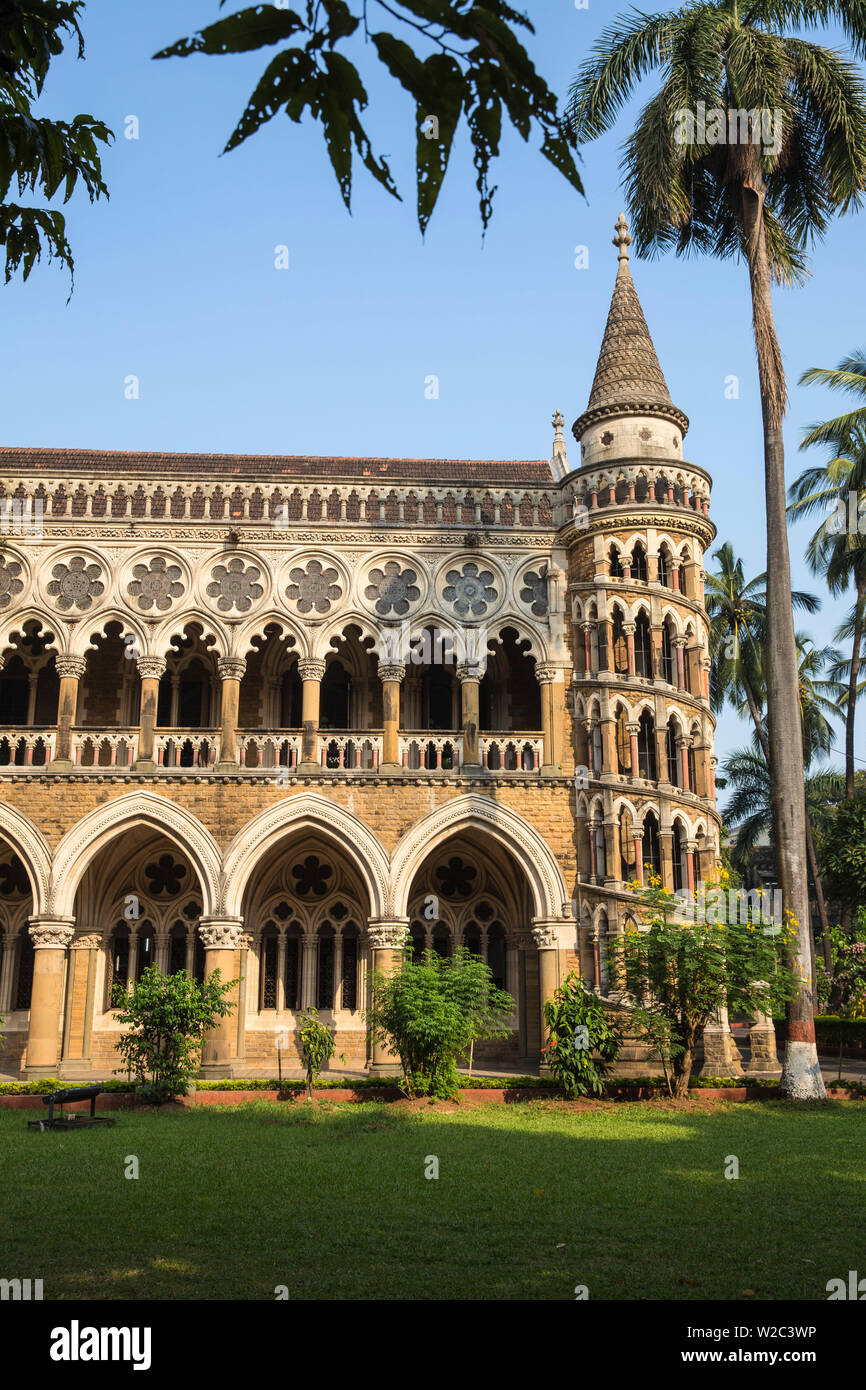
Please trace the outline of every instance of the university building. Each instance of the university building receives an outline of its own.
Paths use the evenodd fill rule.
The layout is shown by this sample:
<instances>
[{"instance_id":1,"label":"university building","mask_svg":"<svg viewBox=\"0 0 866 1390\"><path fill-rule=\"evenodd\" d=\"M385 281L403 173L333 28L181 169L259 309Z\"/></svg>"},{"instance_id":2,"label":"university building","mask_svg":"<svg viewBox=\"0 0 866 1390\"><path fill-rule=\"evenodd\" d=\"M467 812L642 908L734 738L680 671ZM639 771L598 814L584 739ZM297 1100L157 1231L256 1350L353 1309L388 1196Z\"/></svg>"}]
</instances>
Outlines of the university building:
<instances>
[{"instance_id":1,"label":"university building","mask_svg":"<svg viewBox=\"0 0 866 1390\"><path fill-rule=\"evenodd\" d=\"M571 460L558 411L550 460L519 462L172 455L29 448L0 449L4 541L0 556L0 1008L5 1022L0 1071L10 1076L108 1076L117 1064L113 985L131 985L149 965L236 980L234 1013L207 1038L202 1071L210 1077L275 1073L277 1034L284 1035L283 1065L296 1065L296 1013L313 1004L334 1028L339 1068L389 1070L394 1060L369 1041L363 1017L371 971L394 969L402 952L470 946L516 999L509 1038L482 1053L484 1061L522 1068L538 1062L544 1001L570 969L605 993L608 943L635 907L627 885L652 867L671 888L693 886L713 873L719 853L702 566L713 537L709 475L682 455L688 419L672 401L630 276L627 226L618 221L616 283L588 405L575 422ZM716 1073L730 1061L730 1035L723 1019L709 1043Z\"/></svg>"}]
</instances>

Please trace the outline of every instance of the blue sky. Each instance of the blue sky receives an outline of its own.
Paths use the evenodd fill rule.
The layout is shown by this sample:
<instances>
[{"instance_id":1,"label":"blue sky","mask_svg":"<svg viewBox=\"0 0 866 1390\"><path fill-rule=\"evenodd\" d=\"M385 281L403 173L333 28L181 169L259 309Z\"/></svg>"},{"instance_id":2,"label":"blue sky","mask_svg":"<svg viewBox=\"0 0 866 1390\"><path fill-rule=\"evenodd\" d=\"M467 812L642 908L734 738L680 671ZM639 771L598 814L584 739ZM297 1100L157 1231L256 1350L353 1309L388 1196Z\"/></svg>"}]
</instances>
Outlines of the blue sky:
<instances>
[{"instance_id":1,"label":"blue sky","mask_svg":"<svg viewBox=\"0 0 866 1390\"><path fill-rule=\"evenodd\" d=\"M498 184L493 221L483 244L468 137L459 134L437 209L423 241L414 212L414 109L408 97L357 47L370 98L368 126L377 151L387 155L405 200L399 204L357 169L352 217L344 209L318 127L278 118L238 151L218 157L270 53L152 62L156 50L220 16L216 0L87 1L84 63L64 55L51 69L42 109L57 116L86 111L105 120L119 136L103 161L112 199L93 206L76 197L66 210L77 270L74 296L62 271L38 267L27 284L2 287L1 394L4 444L178 451L538 459L550 456L552 411L561 408L569 426L587 402L616 269L612 228L622 203L618 147L631 129L627 109L614 134L586 148L581 169L588 197L577 196L529 144L507 130L492 181ZM692 419L684 453L714 476L712 518L753 574L765 568L761 428L746 271L741 265L667 257L647 264L632 260L633 274L673 397ZM812 259L813 277L804 288L776 293L777 322L792 390L786 433L789 479L805 464L797 448L803 425L835 412L840 402L825 391L795 385L805 367L830 366L863 343L863 219L838 220ZM527 41L538 68L561 96L598 33L620 7L598 0L578 11L571 0L523 0L538 33ZM821 592L801 558L811 528L799 525L790 534L795 584ZM823 643L847 605L825 599L822 615L801 622ZM748 729L726 713L716 745L720 755L748 738ZM140 400L126 400L123 381L130 373L140 377ZM274 269L274 247L289 246L290 269ZM725 378L739 376L740 399L725 399ZM139 117L140 139L122 136L128 115ZM577 245L589 247L589 269L573 267ZM439 399L425 398L425 378L439 376Z\"/></svg>"}]
</instances>

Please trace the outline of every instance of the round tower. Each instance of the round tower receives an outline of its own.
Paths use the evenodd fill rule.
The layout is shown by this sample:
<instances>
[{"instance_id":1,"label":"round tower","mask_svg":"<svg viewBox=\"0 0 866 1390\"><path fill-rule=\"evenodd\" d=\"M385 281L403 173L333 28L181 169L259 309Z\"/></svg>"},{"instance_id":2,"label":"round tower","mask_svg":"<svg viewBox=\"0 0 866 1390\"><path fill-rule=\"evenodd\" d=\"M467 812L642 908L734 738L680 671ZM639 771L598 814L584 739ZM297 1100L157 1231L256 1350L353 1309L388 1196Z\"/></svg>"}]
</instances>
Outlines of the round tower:
<instances>
[{"instance_id":1,"label":"round tower","mask_svg":"<svg viewBox=\"0 0 866 1390\"><path fill-rule=\"evenodd\" d=\"M604 940L623 926L635 899L626 884L658 872L669 889L694 889L712 873L718 861L720 820L715 805L714 719L709 706L709 625L704 602L704 555L717 533L709 517L710 475L682 458L688 418L672 401L629 270L629 226L621 213L614 238L620 263L588 406L572 427L581 451L580 467L565 480L569 592L574 662L572 693L576 757L577 906L582 974L603 987L606 983Z\"/></svg>"}]
</instances>

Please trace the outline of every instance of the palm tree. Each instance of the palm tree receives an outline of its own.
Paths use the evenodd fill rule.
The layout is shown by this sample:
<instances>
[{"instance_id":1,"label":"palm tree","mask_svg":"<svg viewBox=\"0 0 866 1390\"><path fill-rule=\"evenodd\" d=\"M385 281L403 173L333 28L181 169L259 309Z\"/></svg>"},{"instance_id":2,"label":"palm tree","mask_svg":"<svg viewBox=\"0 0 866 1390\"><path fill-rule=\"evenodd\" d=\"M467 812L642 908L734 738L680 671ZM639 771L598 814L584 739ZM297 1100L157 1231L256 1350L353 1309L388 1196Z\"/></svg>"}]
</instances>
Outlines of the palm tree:
<instances>
[{"instance_id":1,"label":"palm tree","mask_svg":"<svg viewBox=\"0 0 866 1390\"><path fill-rule=\"evenodd\" d=\"M842 360L836 369L811 368L804 372L799 379L800 384L816 384L825 385L835 390L844 390L866 399L866 351L860 349ZM866 404L822 424L813 426L804 437L801 448L817 444L831 444L838 438L866 428Z\"/></svg>"},{"instance_id":2,"label":"palm tree","mask_svg":"<svg viewBox=\"0 0 866 1390\"><path fill-rule=\"evenodd\" d=\"M852 586L856 594L851 627L851 657L848 669L848 692L845 704L845 737L846 799L854 798L856 695L863 634L866 629L866 536L839 522L839 503L847 523L849 494L859 495L866 486L866 408L812 427L805 433L801 449L820 443L829 446L830 457L823 467L815 466L805 469L790 487L789 515L795 520L834 507L833 512L820 525L808 544L806 555L812 573L822 573L832 594L838 595ZM859 382L862 393L866 395L866 361L864 357L862 378L848 371L843 374ZM826 378L827 374L813 368L801 380ZM860 360L854 357L845 360L850 365Z\"/></svg>"},{"instance_id":3,"label":"palm tree","mask_svg":"<svg viewBox=\"0 0 866 1390\"><path fill-rule=\"evenodd\" d=\"M804 278L808 243L825 232L833 214L857 206L866 185L866 87L853 59L783 31L839 23L859 55L866 53L866 0L692 0L677 10L654 15L634 12L606 30L572 86L569 120L579 141L593 139L610 129L638 82L659 67L664 84L640 114L623 153L626 189L639 255L669 248L743 259L748 269L763 419L767 529L767 601L766 656L774 816L783 902L799 925L792 961L803 981L788 1008L788 1037L781 1086L786 1095L807 1100L826 1096L815 1048L813 996L810 978L802 748L798 728L797 664L788 548L782 424L787 402L785 373L773 315L771 283L797 284ZM718 122L700 130L700 101L710 111L732 112L747 143L727 143Z\"/></svg>"},{"instance_id":4,"label":"palm tree","mask_svg":"<svg viewBox=\"0 0 866 1390\"><path fill-rule=\"evenodd\" d=\"M729 703L741 714L747 709L757 733L765 759L770 760L769 743L762 708L761 692L764 688L763 650L767 621L766 594L766 573L746 581L742 559L735 556L732 543L726 542L712 554L718 563L718 572L705 575L705 600L710 622L710 704L716 713ZM792 606L812 614L819 610L820 602L815 595L795 590L792 594Z\"/></svg>"}]
</instances>

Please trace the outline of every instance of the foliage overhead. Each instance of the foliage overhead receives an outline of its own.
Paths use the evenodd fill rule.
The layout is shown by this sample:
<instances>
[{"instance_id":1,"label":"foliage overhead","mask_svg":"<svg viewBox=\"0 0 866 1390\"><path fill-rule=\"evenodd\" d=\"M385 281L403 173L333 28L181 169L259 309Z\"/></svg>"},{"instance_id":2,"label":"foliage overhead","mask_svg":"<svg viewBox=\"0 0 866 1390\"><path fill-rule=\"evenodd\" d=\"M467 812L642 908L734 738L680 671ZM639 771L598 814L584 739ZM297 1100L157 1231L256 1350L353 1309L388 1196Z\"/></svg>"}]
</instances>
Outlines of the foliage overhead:
<instances>
[{"instance_id":1,"label":"foliage overhead","mask_svg":"<svg viewBox=\"0 0 866 1390\"><path fill-rule=\"evenodd\" d=\"M78 186L83 186L91 202L109 193L102 177L99 144L107 144L114 136L104 123L82 113L67 121L35 116L32 105L41 96L51 60L62 52L68 39L76 40L79 59L85 54L79 20L85 0L1 0L0 5L0 246L5 254L5 279L7 284L20 269L25 282L44 251L48 260L60 262L74 278L74 263L63 214L55 209L12 201L30 196L50 202L59 192L66 204Z\"/></svg>"},{"instance_id":2,"label":"foliage overhead","mask_svg":"<svg viewBox=\"0 0 866 1390\"><path fill-rule=\"evenodd\" d=\"M465 117L473 153L482 224L486 231L496 189L488 183L492 161L498 156L504 116L527 142L534 123L542 132L541 153L579 193L583 191L572 152L576 143L558 116L556 99L528 56L518 31L535 32L526 16L500 0L330 0L308 0L296 10L264 3L240 10L159 51L155 58L237 54L286 43L268 64L223 152L236 148L280 112L298 124L306 114L321 124L327 152L346 206L350 211L354 155L390 195L400 198L388 161L376 154L361 118L369 99L357 66L338 45L360 37L416 104L417 219L423 234L434 211L461 118ZM389 30L372 30L374 14L381 15L413 40L412 45Z\"/></svg>"}]
</instances>

